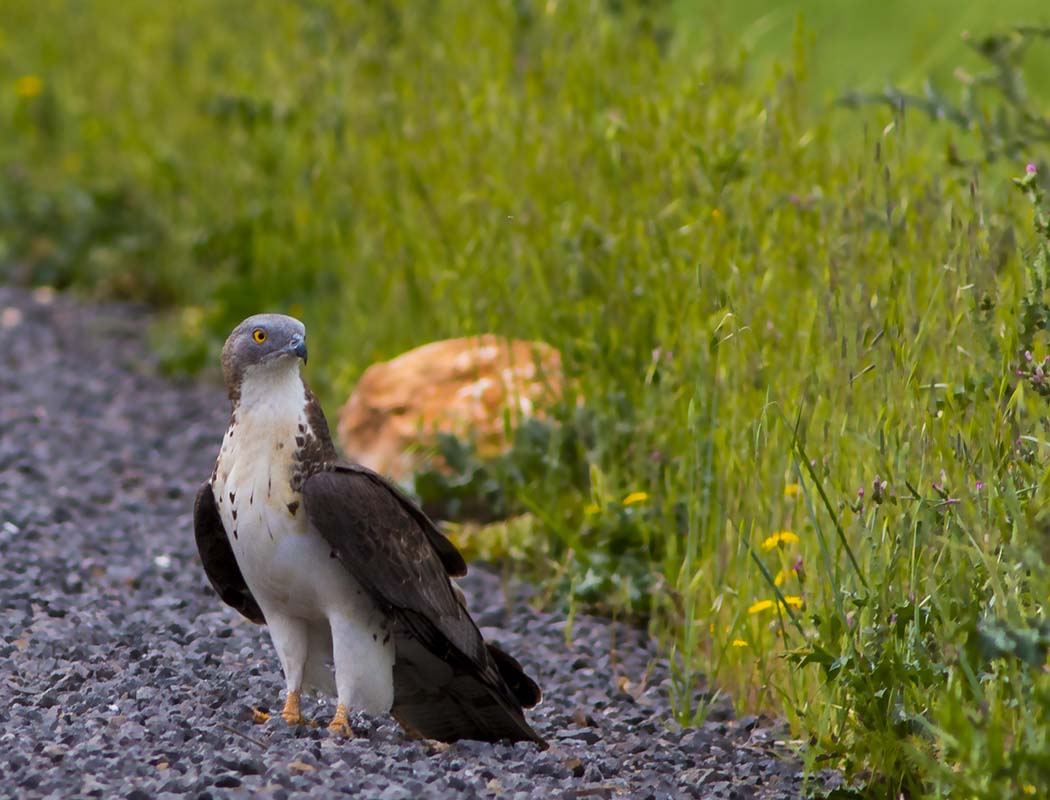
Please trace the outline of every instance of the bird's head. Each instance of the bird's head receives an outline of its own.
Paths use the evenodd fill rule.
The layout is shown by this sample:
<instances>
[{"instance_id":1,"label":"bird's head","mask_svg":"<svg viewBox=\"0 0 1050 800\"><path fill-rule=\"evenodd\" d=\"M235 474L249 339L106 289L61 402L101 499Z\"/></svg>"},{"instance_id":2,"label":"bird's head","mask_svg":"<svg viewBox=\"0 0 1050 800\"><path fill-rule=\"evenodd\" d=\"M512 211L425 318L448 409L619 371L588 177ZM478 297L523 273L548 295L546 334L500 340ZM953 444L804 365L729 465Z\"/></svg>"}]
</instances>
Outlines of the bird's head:
<instances>
[{"instance_id":1,"label":"bird's head","mask_svg":"<svg viewBox=\"0 0 1050 800\"><path fill-rule=\"evenodd\" d=\"M284 373L298 373L300 358L304 364L308 358L305 340L305 325L293 317L277 314L259 314L247 318L234 328L225 343L222 354L222 361L225 383L232 396L238 394L243 381L250 376L269 376L276 377Z\"/></svg>"}]
</instances>

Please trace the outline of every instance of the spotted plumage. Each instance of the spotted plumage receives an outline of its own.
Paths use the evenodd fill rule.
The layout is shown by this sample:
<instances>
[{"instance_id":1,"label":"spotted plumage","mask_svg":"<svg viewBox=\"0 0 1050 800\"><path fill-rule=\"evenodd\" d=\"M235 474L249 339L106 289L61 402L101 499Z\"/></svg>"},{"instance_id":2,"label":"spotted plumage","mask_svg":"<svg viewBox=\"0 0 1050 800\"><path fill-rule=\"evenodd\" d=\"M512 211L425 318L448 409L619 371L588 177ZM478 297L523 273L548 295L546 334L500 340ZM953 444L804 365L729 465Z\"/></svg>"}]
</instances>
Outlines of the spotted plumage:
<instances>
[{"instance_id":1,"label":"spotted plumage","mask_svg":"<svg viewBox=\"0 0 1050 800\"><path fill-rule=\"evenodd\" d=\"M248 318L231 333L223 352L223 367L233 411L211 479L200 488L195 508L195 532L205 571L221 598L253 622L268 624L286 679L288 694L282 716L289 722L299 722L299 691L311 687L336 694L339 703L331 728L348 734L347 711L391 712L411 734L450 741L463 738L543 741L527 723L521 710L539 701L539 690L512 657L484 641L449 579L467 570L460 554L416 505L377 473L338 459L321 406L300 378L300 364L305 362L305 329L297 320L275 314Z\"/></svg>"}]
</instances>

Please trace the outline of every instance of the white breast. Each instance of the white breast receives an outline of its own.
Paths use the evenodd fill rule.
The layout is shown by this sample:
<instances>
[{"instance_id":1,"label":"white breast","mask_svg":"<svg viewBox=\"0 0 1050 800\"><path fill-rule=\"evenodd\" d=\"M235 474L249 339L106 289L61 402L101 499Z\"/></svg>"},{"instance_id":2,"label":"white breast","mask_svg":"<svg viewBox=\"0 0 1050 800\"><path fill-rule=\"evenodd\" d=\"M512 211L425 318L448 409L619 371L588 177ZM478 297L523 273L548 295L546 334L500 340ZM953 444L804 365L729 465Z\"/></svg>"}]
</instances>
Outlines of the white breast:
<instances>
[{"instance_id":1,"label":"white breast","mask_svg":"<svg viewBox=\"0 0 1050 800\"><path fill-rule=\"evenodd\" d=\"M330 548L317 533L309 529L299 493L291 488L297 441L308 424L305 413L305 390L297 372L288 371L289 380L272 379L263 388L245 381L245 391L220 449L213 488L220 515L244 578L265 613L271 610L309 620L325 617L329 608L353 605L358 585L333 556Z\"/></svg>"}]
</instances>

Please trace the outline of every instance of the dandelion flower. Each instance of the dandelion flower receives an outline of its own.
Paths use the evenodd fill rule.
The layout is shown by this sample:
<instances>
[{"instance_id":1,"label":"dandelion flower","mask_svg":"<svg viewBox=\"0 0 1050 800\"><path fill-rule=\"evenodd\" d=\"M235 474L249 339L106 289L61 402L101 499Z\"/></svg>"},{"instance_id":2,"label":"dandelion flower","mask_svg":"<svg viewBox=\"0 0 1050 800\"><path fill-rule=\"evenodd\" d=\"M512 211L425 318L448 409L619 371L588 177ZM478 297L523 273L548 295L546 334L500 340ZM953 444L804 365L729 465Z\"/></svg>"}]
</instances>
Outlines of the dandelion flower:
<instances>
[{"instance_id":1,"label":"dandelion flower","mask_svg":"<svg viewBox=\"0 0 1050 800\"><path fill-rule=\"evenodd\" d=\"M734 639L731 643L733 647L742 648L749 646L747 641L742 639Z\"/></svg>"},{"instance_id":2,"label":"dandelion flower","mask_svg":"<svg viewBox=\"0 0 1050 800\"><path fill-rule=\"evenodd\" d=\"M789 498L796 497L799 493L801 488L799 483L790 483L784 486L784 496Z\"/></svg>"},{"instance_id":3,"label":"dandelion flower","mask_svg":"<svg viewBox=\"0 0 1050 800\"><path fill-rule=\"evenodd\" d=\"M763 541L762 546L763 550L771 550L776 547L798 542L799 538L796 534L790 531L779 531L774 533Z\"/></svg>"},{"instance_id":4,"label":"dandelion flower","mask_svg":"<svg viewBox=\"0 0 1050 800\"><path fill-rule=\"evenodd\" d=\"M25 99L30 99L40 95L43 89L43 82L40 77L33 75L26 75L19 78L15 81L15 90L16 94Z\"/></svg>"},{"instance_id":5,"label":"dandelion flower","mask_svg":"<svg viewBox=\"0 0 1050 800\"><path fill-rule=\"evenodd\" d=\"M647 501L649 497L648 493L637 491L629 494L622 500L622 505L627 506Z\"/></svg>"},{"instance_id":6,"label":"dandelion flower","mask_svg":"<svg viewBox=\"0 0 1050 800\"><path fill-rule=\"evenodd\" d=\"M784 605L790 606L797 609L802 607L803 603L803 599L798 596L784 596L783 601Z\"/></svg>"},{"instance_id":7,"label":"dandelion flower","mask_svg":"<svg viewBox=\"0 0 1050 800\"><path fill-rule=\"evenodd\" d=\"M759 613L774 607L775 603L771 600L761 600L752 604L748 609L748 613L752 615Z\"/></svg>"}]
</instances>

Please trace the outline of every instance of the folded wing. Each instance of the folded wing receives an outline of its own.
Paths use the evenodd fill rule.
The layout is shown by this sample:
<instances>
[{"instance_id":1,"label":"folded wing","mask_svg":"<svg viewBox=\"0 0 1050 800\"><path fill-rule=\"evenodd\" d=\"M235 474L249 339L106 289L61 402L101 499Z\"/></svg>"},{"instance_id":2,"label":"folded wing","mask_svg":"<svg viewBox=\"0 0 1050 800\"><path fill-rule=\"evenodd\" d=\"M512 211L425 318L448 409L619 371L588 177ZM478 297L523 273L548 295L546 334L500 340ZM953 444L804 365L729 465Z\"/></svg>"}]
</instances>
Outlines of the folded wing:
<instances>
[{"instance_id":1,"label":"folded wing","mask_svg":"<svg viewBox=\"0 0 1050 800\"><path fill-rule=\"evenodd\" d=\"M216 505L211 485L207 481L199 488L194 507L194 530L197 547L207 576L211 584L222 600L256 624L265 624L265 618L245 581L238 565Z\"/></svg>"},{"instance_id":2,"label":"folded wing","mask_svg":"<svg viewBox=\"0 0 1050 800\"><path fill-rule=\"evenodd\" d=\"M466 565L454 547L415 504L379 475L359 465L335 463L309 477L302 486L303 506L312 527L325 539L340 562L372 596L376 603L394 617L397 655L394 670L395 696L392 713L412 734L451 742L463 738L493 741L504 739L544 742L526 721L521 708L539 701L539 689L512 657L485 643L472 619L457 597L448 576L465 574Z\"/></svg>"}]
</instances>

